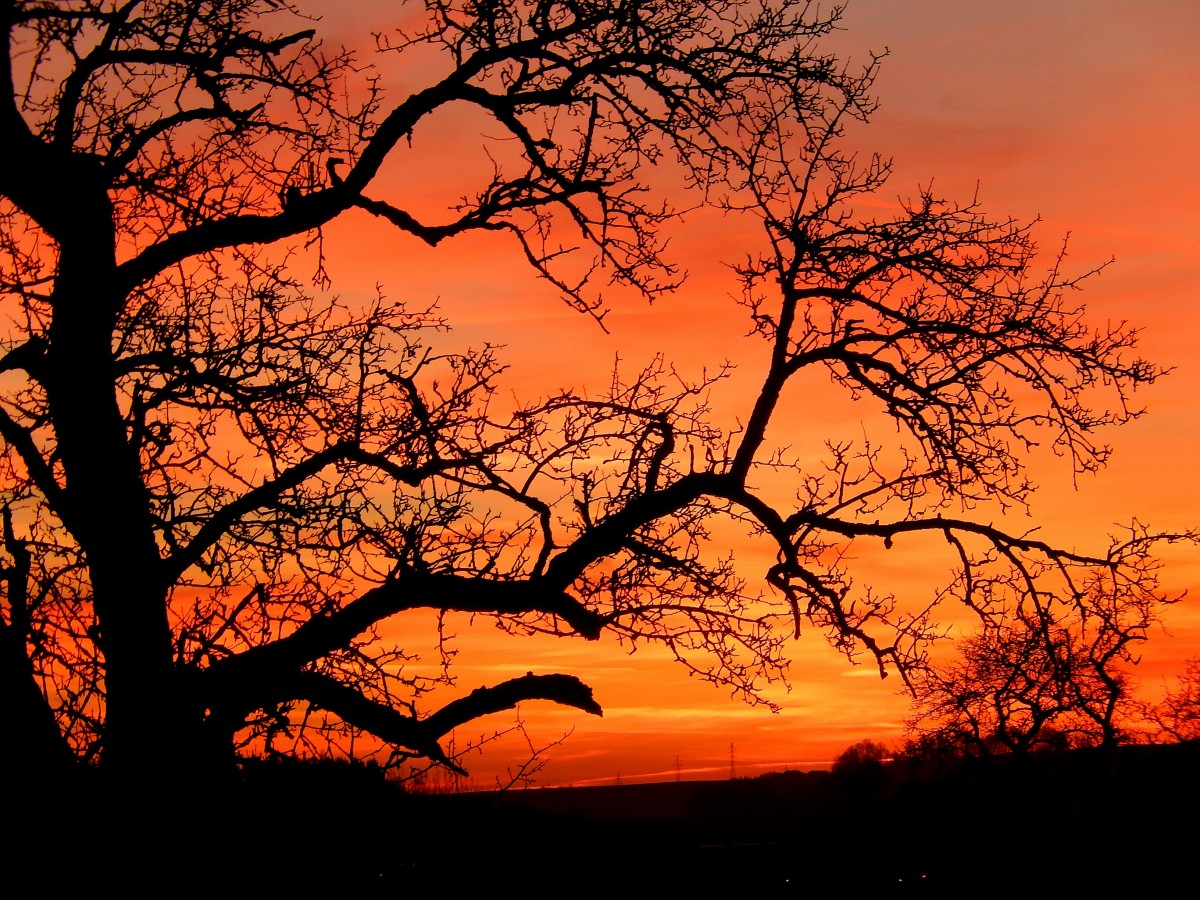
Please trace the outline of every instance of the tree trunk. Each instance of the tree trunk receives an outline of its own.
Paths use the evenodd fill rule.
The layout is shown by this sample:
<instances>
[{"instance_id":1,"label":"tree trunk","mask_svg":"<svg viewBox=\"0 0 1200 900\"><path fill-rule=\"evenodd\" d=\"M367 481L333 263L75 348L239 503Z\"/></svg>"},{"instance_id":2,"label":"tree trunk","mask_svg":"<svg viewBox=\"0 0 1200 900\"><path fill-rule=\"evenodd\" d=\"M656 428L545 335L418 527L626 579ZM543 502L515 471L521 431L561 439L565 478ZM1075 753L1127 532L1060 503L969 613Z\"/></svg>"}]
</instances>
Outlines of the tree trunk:
<instances>
[{"instance_id":1,"label":"tree trunk","mask_svg":"<svg viewBox=\"0 0 1200 900\"><path fill-rule=\"evenodd\" d=\"M115 318L125 299L116 288L112 212L104 193L80 203L79 228L61 244L60 266L52 300L53 313L47 351L45 387L65 483L59 513L83 550L89 572L98 627L98 644L104 659L106 712L101 762L107 770L138 777L168 775L176 766L189 764L189 748L199 747L200 712L184 702L179 691L160 560L136 447L131 444L119 404L112 347Z\"/></svg>"}]
</instances>

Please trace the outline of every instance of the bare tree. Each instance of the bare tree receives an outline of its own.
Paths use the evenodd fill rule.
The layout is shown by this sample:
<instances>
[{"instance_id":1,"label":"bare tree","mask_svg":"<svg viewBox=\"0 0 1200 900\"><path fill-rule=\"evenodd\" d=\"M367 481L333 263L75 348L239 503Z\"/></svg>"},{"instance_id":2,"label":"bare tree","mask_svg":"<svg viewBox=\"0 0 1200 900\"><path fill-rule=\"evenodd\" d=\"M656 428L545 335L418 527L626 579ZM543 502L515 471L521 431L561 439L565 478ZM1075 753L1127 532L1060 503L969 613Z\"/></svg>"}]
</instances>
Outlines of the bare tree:
<instances>
[{"instance_id":1,"label":"bare tree","mask_svg":"<svg viewBox=\"0 0 1200 900\"><path fill-rule=\"evenodd\" d=\"M875 61L855 71L819 51L838 14L807 2L426 1L422 23L380 38L380 53L442 59L406 97L387 99L350 53L324 47L296 8L279 0L4 0L4 164L0 169L5 326L0 404L5 522L3 669L12 765L79 757L138 778L229 765L237 748L348 746L367 733L395 754L461 768L439 743L458 726L527 701L546 700L600 713L589 688L569 674L519 674L429 710L428 690L453 676L414 670L413 652L379 639L378 624L417 610L492 617L510 632L659 642L698 675L756 702L763 681L784 677L786 640L808 622L851 658L864 654L905 679L924 663L943 602L965 599L985 621L1051 597L1077 618L1097 614L1093 579L1154 591L1151 563L1127 541L1087 554L975 520L976 503L1026 504L1031 493L1020 450L1048 435L1079 472L1099 469L1110 454L1097 432L1137 416L1129 395L1162 371L1131 353L1137 334L1124 324L1091 329L1071 295L1084 276L1038 266L1032 227L924 192L878 219L854 205L884 188L889 164L842 148L844 124L869 117ZM603 320L602 278L653 295L677 288L680 276L665 253L665 226L677 217L639 174L665 160L682 167L696 198L760 220L766 242L738 265L753 330L770 349L760 388L731 431L708 405L723 370L688 382L663 361L615 377L608 394L558 393L504 414L490 402L502 373L494 349L439 353L435 312L385 300L356 309L289 271L287 251L357 207L432 245L474 230L497 231L578 310ZM377 184L384 160L405 154L423 124L464 103L488 117L493 177L440 220L427 222ZM784 413L786 388L812 369L901 429L894 445L830 443L823 467L800 466L767 433ZM853 540L892 542L922 531L945 536L962 574L918 609L854 583L835 549ZM724 527L743 527L775 550L765 595L749 586L711 535ZM795 493L782 498L767 487L783 472Z\"/></svg>"},{"instance_id":2,"label":"bare tree","mask_svg":"<svg viewBox=\"0 0 1200 900\"><path fill-rule=\"evenodd\" d=\"M999 585L974 572L972 592L989 597L989 604L978 607L986 615L980 631L955 642L954 658L926 663L913 671L910 682L915 708L907 724L914 749L984 756L1072 746L1111 747L1141 739L1140 708L1131 671L1138 661L1136 650L1171 599L1158 593L1147 551L1152 539L1138 531L1130 541L1114 548L1117 558L1128 554L1138 559L1129 569L1140 572L1139 580L1122 583L1096 572L1075 597L1012 593L1006 575ZM1010 598L1004 606L993 602L998 595Z\"/></svg>"},{"instance_id":3,"label":"bare tree","mask_svg":"<svg viewBox=\"0 0 1200 900\"><path fill-rule=\"evenodd\" d=\"M1060 748L1066 740L1055 724L1068 713L1069 672L1056 651L1067 649L1033 640L1019 628L1004 628L984 632L963 640L958 658L949 664L925 669L913 677L915 711L907 724L913 746L969 756L989 756L995 753L1024 753L1039 749Z\"/></svg>"},{"instance_id":4,"label":"bare tree","mask_svg":"<svg viewBox=\"0 0 1200 900\"><path fill-rule=\"evenodd\" d=\"M1154 726L1156 738L1177 742L1194 741L1200 738L1200 658L1191 658L1185 661L1184 670L1175 677L1173 686L1167 687L1160 702L1150 704L1143 710L1145 719Z\"/></svg>"}]
</instances>

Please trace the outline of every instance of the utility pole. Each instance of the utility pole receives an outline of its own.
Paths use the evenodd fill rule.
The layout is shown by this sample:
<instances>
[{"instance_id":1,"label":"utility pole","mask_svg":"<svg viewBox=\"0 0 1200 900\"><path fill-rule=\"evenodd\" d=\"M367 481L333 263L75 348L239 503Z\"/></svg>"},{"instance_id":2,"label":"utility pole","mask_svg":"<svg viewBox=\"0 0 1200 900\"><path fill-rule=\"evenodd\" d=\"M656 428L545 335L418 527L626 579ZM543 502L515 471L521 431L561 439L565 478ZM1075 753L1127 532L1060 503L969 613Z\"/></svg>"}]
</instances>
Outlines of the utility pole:
<instances>
[{"instance_id":1,"label":"utility pole","mask_svg":"<svg viewBox=\"0 0 1200 900\"><path fill-rule=\"evenodd\" d=\"M735 779L735 764L734 745L731 741L729 751L729 758L730 772L729 777L731 781Z\"/></svg>"},{"instance_id":2,"label":"utility pole","mask_svg":"<svg viewBox=\"0 0 1200 900\"><path fill-rule=\"evenodd\" d=\"M675 779L677 783L681 781L681 768L680 759L677 753L675 760L675 773L676 777Z\"/></svg>"}]
</instances>

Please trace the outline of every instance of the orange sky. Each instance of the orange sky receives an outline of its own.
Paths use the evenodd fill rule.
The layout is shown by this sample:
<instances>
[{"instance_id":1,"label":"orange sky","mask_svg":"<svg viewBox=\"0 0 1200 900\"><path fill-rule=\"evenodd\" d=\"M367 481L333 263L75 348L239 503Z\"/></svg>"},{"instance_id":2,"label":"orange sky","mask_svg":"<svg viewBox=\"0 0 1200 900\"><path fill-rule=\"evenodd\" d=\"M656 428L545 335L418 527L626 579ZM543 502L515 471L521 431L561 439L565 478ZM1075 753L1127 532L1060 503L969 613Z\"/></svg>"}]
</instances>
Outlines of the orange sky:
<instances>
[{"instance_id":1,"label":"orange sky","mask_svg":"<svg viewBox=\"0 0 1200 900\"><path fill-rule=\"evenodd\" d=\"M1034 479L1044 486L1033 511L1047 538L1100 550L1110 529L1134 516L1161 530L1200 524L1200 432L1194 415L1200 398L1200 217L1200 57L1200 5L1193 0L1160 0L1152 4L1098 0L1010 0L968 4L953 0L852 0L835 48L860 59L869 50L890 49L875 89L882 106L870 125L854 132L856 145L894 157L893 193L907 195L931 178L942 194L965 199L978 187L983 207L995 215L1042 216L1042 246L1054 250L1064 232L1072 233L1070 263L1083 270L1114 255L1116 262L1086 293L1094 322L1127 318L1145 326L1142 353L1177 370L1141 396L1150 414L1109 437L1117 451L1109 470L1072 488L1069 469L1053 458L1038 460ZM729 775L751 775L768 769L824 767L840 749L861 738L898 739L907 703L870 666L852 667L811 634L794 645L791 692L775 691L782 713L745 707L646 650L627 657L613 643L505 638L489 626L458 626L457 672L461 691L533 670L574 672L593 686L605 718L542 707L521 709L534 742L548 743L573 730L537 777L538 784L613 782ZM535 282L502 237L466 237L432 251L357 212L329 231L326 250L335 288L348 298L371 295L377 282L390 295L422 303L438 298L459 346L485 340L507 344L508 386L523 398L606 381L615 354L634 367L659 350L686 372L728 357L749 366L756 344L746 340L744 315L728 298L734 286L719 263L744 249L716 217L701 218L675 235L672 246L692 276L684 290L652 307L618 298L607 321L610 335L563 306L546 286ZM1171 590L1191 589L1197 601L1177 606L1146 648L1140 674L1151 695L1186 656L1200 654L1200 551L1171 555L1164 583ZM456 197L480 153L465 122L417 137L436 166L388 172L392 184L421 206ZM884 560L863 559L872 580L893 590L919 592L944 581L950 562L917 546L899 547ZM328 39L358 45L370 31L386 28L395 5L384 0L343 1L320 30ZM486 788L528 754L523 742L504 741L465 761L475 784ZM805 410L804 432L786 436L800 442L856 426L854 409L833 405ZM737 378L724 396L737 414L739 398ZM744 572L752 578L763 569L749 558ZM499 729L512 723L501 715L484 726Z\"/></svg>"}]
</instances>

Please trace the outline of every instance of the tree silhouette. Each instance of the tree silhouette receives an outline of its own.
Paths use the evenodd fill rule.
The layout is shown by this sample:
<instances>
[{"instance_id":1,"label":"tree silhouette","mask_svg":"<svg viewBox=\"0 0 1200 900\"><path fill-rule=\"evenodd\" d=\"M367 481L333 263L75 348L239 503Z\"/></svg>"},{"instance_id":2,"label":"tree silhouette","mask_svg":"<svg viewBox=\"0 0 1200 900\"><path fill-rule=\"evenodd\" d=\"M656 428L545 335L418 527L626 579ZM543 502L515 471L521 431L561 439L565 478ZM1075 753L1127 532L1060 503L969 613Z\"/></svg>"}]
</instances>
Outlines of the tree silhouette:
<instances>
[{"instance_id":1,"label":"tree silhouette","mask_svg":"<svg viewBox=\"0 0 1200 900\"><path fill-rule=\"evenodd\" d=\"M570 674L520 674L427 709L428 691L453 677L413 668L413 652L380 637L379 623L415 611L493 617L506 631L660 643L691 671L754 702L763 682L784 676L787 640L807 623L852 659L862 654L905 679L924 663L943 603L963 599L986 621L1053 597L1065 615L1094 616L1099 597L1155 588L1144 529L1092 554L1053 545L972 517L977 503L1026 504L1032 492L1019 451L1047 437L1078 471L1098 470L1110 454L1097 432L1137 416L1129 395L1163 370L1131 354L1137 334L1124 324L1091 329L1070 296L1082 279L1054 262L1040 275L1032 227L923 192L882 217L855 206L883 189L890 166L842 148L845 124L869 117L875 63L852 70L819 49L837 16L801 2L440 2L380 39L380 54L421 60L418 85L391 99L350 52L325 47L296 8L280 0L4 0L2 223L4 322L0 416L4 484L3 659L6 764L28 770L80 759L138 779L229 767L238 749L274 747L283 733L315 749L369 733L396 753L460 768L440 743L456 726L537 699L600 713L589 688ZM603 320L605 283L658 296L680 284L664 240L676 215L644 174L668 163L682 172L695 200L758 220L765 240L737 265L752 329L768 349L758 392L730 416L710 409L710 389L727 371L685 380L665 360L616 377L605 395L560 392L508 412L491 403L502 373L495 349L437 351L438 315L388 300L352 307L288 268L288 250L318 245L322 226L356 208L432 245L475 230L497 232L577 310ZM404 159L423 125L463 103L487 118L493 176L440 219L390 193L379 176L386 159ZM790 418L788 388L814 369L899 428L893 445L830 443L818 467L790 458L776 432ZM855 539L891 543L918 532L945 536L961 575L919 608L853 582L837 550ZM714 534L731 526L749 532L774 552L764 595L745 582Z\"/></svg>"},{"instance_id":2,"label":"tree silhouette","mask_svg":"<svg viewBox=\"0 0 1200 900\"><path fill-rule=\"evenodd\" d=\"M850 808L859 809L867 808L881 802L889 781L888 766L896 754L884 744L868 739L863 739L842 750L834 760L831 767L832 776L840 787Z\"/></svg>"},{"instance_id":3,"label":"tree silhouette","mask_svg":"<svg viewBox=\"0 0 1200 900\"><path fill-rule=\"evenodd\" d=\"M1131 670L1138 660L1136 650L1170 599L1158 594L1147 554L1149 541L1139 536L1123 547L1123 552L1142 556L1143 581L1125 583L1121 592L1113 593L1108 578L1096 578L1082 588L1087 600L1032 594L1018 597L1010 606L990 608L980 631L955 642L956 655L950 660L928 662L914 669L910 682L915 708L907 724L915 753L946 752L978 756L1086 746L1111 747L1141 738L1142 707L1135 694ZM992 596L992 587L976 573L973 591Z\"/></svg>"},{"instance_id":4,"label":"tree silhouette","mask_svg":"<svg viewBox=\"0 0 1200 900\"><path fill-rule=\"evenodd\" d=\"M857 770L882 768L883 764L891 760L895 753L886 745L870 739L862 739L844 749L834 760L831 770L835 775L839 773L851 773Z\"/></svg>"},{"instance_id":5,"label":"tree silhouette","mask_svg":"<svg viewBox=\"0 0 1200 900\"><path fill-rule=\"evenodd\" d=\"M1156 732L1155 736L1168 741L1183 742L1200 740L1200 658L1193 657L1185 661L1184 670L1175 677L1173 686L1168 686L1159 702L1147 706L1143 713Z\"/></svg>"}]
</instances>

